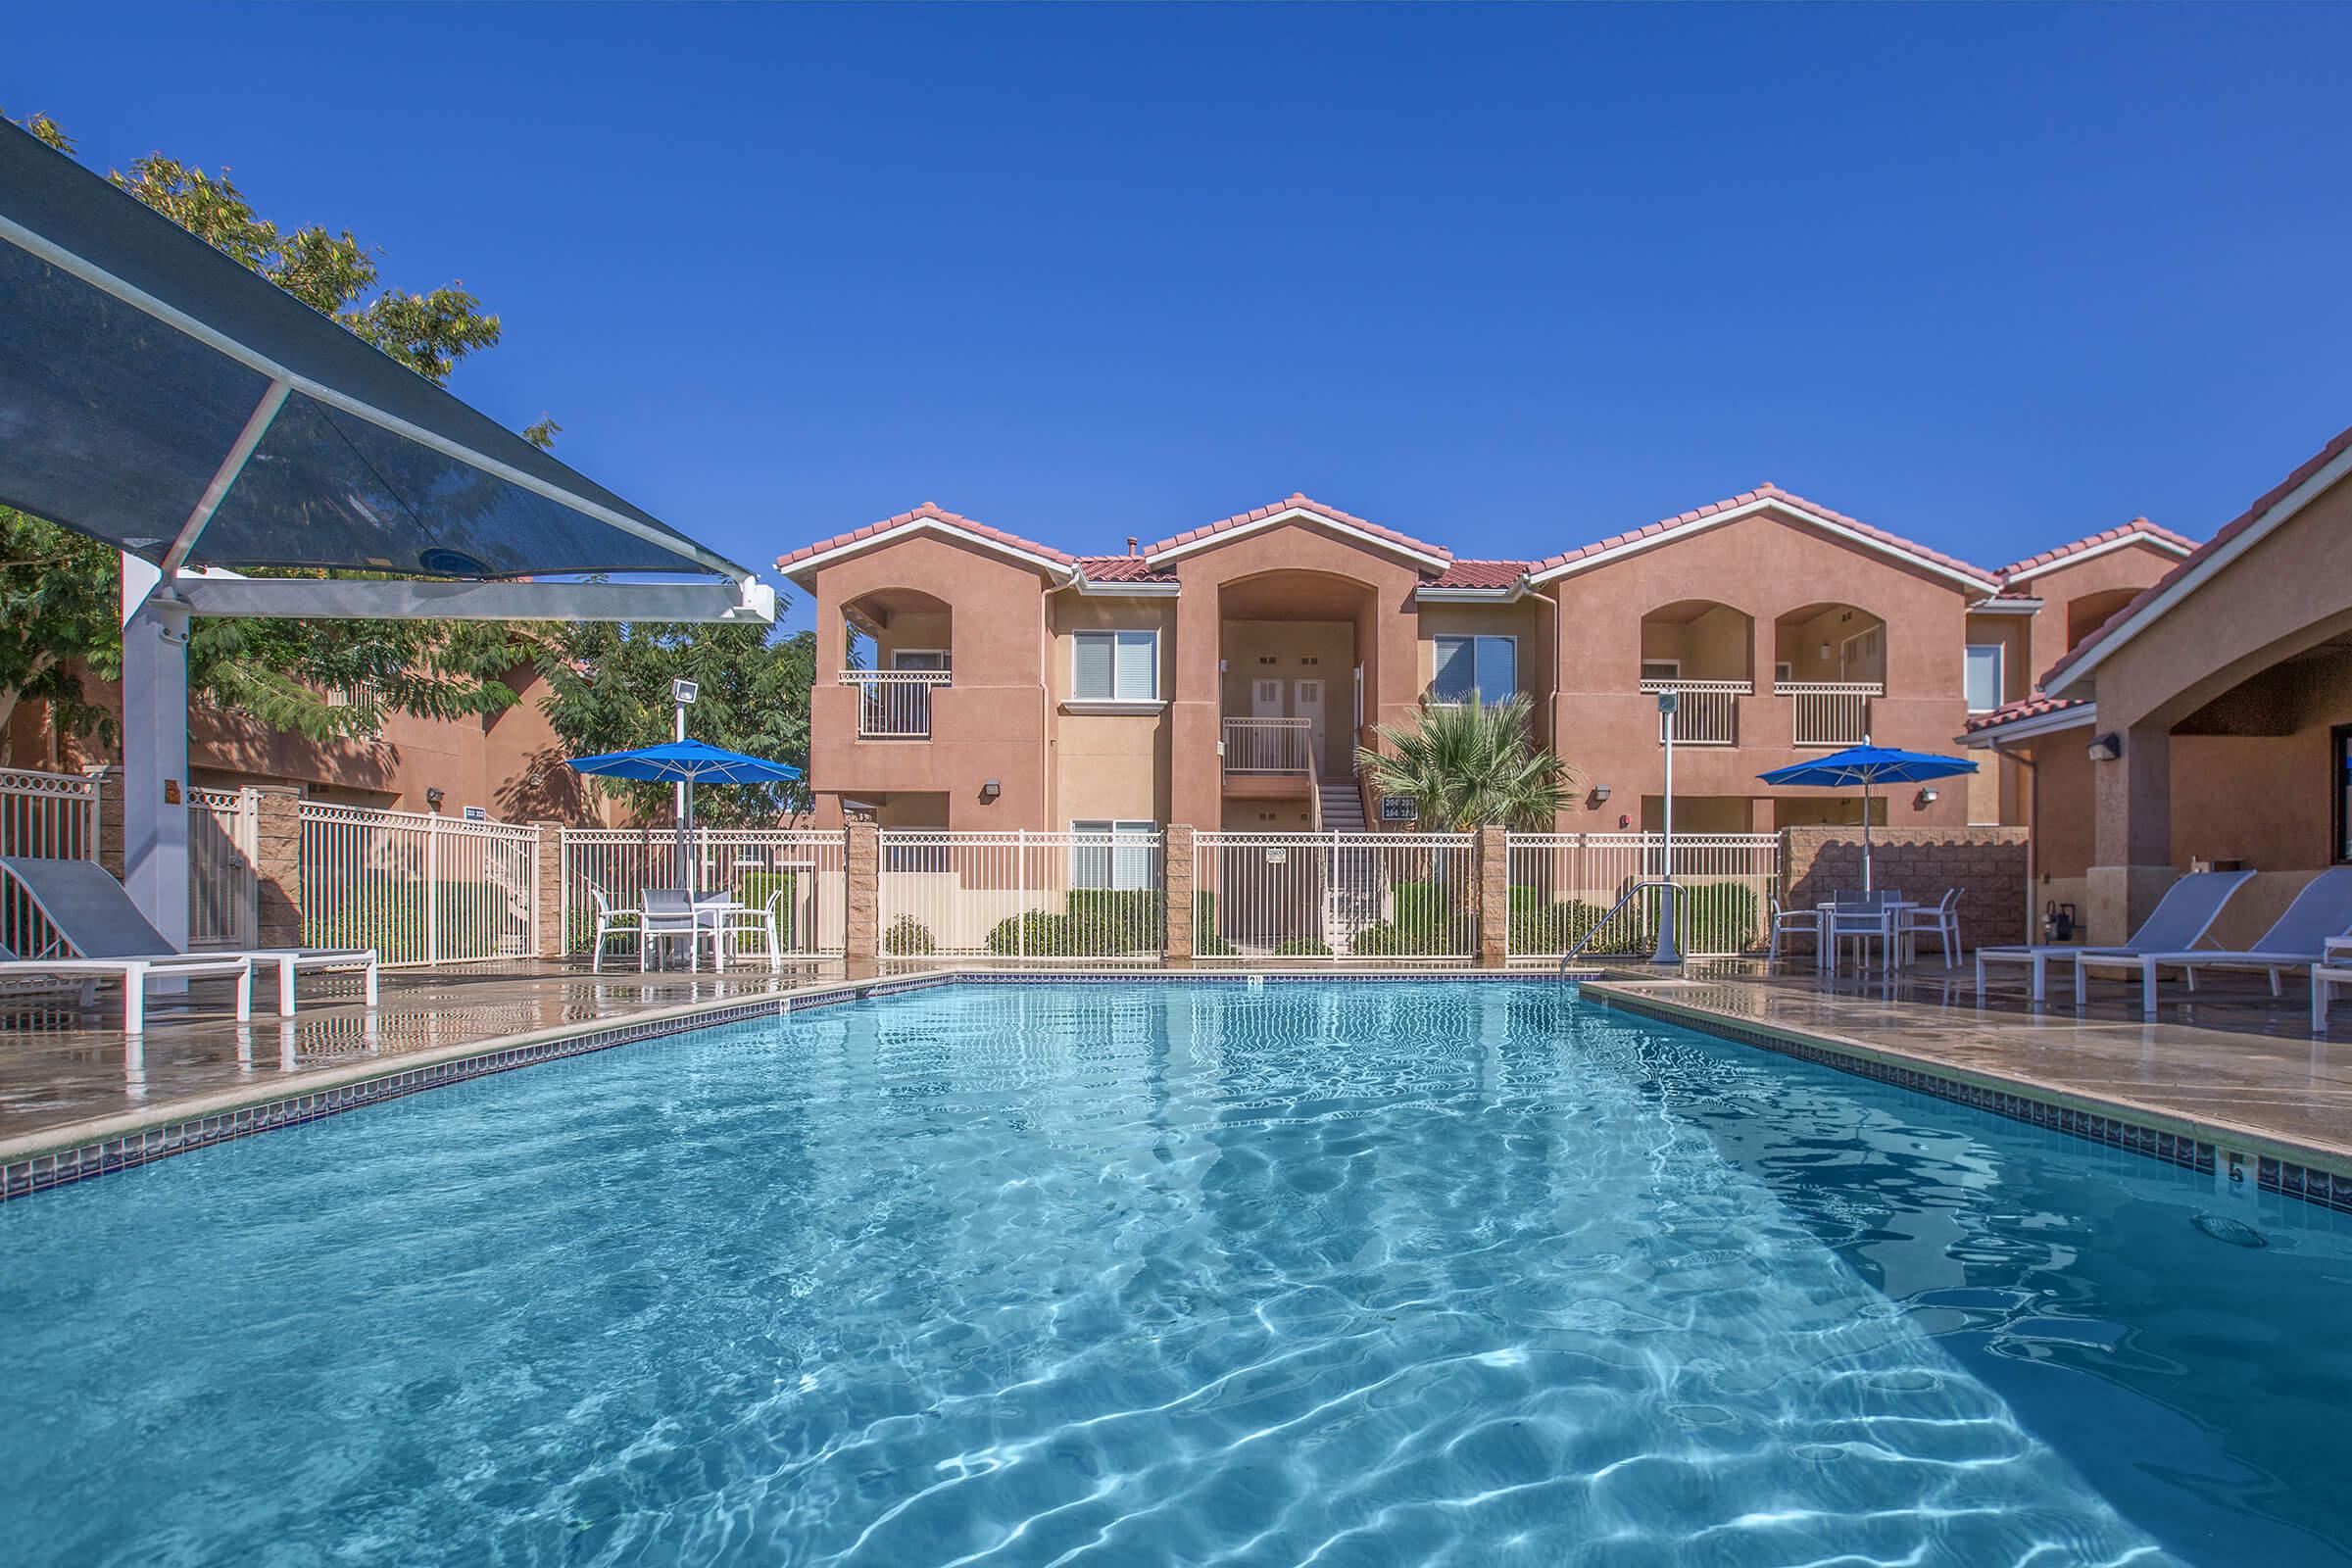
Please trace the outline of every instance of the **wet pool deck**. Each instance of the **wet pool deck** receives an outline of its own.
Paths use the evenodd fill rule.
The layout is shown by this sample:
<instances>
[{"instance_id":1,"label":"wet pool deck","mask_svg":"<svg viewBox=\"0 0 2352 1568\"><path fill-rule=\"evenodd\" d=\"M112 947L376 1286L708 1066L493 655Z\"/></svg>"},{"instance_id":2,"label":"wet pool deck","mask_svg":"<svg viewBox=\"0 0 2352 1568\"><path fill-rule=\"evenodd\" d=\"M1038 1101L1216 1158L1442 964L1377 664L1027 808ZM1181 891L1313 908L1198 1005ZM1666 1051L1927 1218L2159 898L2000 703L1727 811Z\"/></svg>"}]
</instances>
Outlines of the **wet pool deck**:
<instances>
[{"instance_id":1,"label":"wet pool deck","mask_svg":"<svg viewBox=\"0 0 2352 1568\"><path fill-rule=\"evenodd\" d=\"M1725 964L1665 977L1642 967L1613 968L1592 990L1703 1025L1709 1020L2183 1131L2228 1147L2352 1174L2352 1019L2343 1008L2331 1039L2313 1041L2300 988L2274 1003L2259 980L2223 979L2147 1025L2114 986L2079 1018L2070 1003L2034 1010L2020 993L1998 988L1979 1007L1971 972L1929 967L1897 982L1819 981L1807 971L1766 977L1752 964ZM307 980L299 1015L235 1024L220 986L199 987L187 1004L160 999L142 1046L72 1012L47 1012L22 1002L0 1004L0 1162L509 1048L519 1042L691 1015L802 988L839 988L838 973L615 974L554 962L387 972L372 1020L351 985Z\"/></svg>"}]
</instances>

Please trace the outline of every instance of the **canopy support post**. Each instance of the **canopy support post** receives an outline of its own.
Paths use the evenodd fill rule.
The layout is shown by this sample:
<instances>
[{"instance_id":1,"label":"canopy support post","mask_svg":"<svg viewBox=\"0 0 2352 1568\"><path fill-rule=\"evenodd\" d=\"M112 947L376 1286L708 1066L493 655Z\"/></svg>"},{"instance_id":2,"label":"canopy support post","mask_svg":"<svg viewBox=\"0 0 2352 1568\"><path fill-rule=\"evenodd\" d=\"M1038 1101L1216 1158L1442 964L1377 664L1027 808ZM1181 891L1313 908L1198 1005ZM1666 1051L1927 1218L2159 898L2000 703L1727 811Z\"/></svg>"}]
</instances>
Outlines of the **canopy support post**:
<instances>
[{"instance_id":1,"label":"canopy support post","mask_svg":"<svg viewBox=\"0 0 2352 1568\"><path fill-rule=\"evenodd\" d=\"M122 713L124 885L134 902L174 948L185 951L189 934L189 856L186 788L188 749L187 649L190 620L188 607L167 589L159 569L137 557L122 556Z\"/></svg>"}]
</instances>

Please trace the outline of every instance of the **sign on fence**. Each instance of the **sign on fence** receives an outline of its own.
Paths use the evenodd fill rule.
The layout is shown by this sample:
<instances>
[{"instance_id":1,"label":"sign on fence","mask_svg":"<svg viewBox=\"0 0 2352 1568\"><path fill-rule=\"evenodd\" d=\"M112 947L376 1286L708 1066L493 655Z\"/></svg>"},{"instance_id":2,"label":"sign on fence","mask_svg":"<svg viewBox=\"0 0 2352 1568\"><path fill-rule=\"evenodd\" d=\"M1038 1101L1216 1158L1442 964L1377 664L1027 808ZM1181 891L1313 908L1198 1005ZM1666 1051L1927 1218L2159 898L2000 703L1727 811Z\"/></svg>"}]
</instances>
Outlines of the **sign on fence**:
<instances>
[{"instance_id":1,"label":"sign on fence","mask_svg":"<svg viewBox=\"0 0 2352 1568\"><path fill-rule=\"evenodd\" d=\"M1384 822L1411 822L1418 820L1418 807L1417 798L1409 795L1382 795L1379 800L1379 817Z\"/></svg>"}]
</instances>

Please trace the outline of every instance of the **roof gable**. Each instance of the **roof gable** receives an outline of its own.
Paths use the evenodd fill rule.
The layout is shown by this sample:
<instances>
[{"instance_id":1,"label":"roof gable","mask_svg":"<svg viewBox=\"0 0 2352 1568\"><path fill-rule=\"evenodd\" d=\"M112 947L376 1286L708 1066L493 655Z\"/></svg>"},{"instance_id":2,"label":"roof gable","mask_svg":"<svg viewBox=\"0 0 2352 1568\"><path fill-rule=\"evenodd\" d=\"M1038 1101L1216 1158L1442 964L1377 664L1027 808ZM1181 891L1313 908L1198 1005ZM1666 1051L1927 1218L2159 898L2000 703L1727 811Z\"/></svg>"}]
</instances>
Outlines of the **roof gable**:
<instances>
[{"instance_id":1,"label":"roof gable","mask_svg":"<svg viewBox=\"0 0 2352 1568\"><path fill-rule=\"evenodd\" d=\"M1180 533L1147 548L1143 557L1152 566L1266 529L1290 524L1320 525L1354 538L1369 546L1411 559L1421 569L1442 573L1452 561L1452 552L1295 493L1283 502L1241 514Z\"/></svg>"},{"instance_id":2,"label":"roof gable","mask_svg":"<svg viewBox=\"0 0 2352 1568\"><path fill-rule=\"evenodd\" d=\"M914 509L777 557L777 566L786 576L799 580L832 561L914 535L928 534L955 539L1017 561L1049 574L1066 577L1075 568L1076 559L1061 551L978 522L926 502Z\"/></svg>"},{"instance_id":3,"label":"roof gable","mask_svg":"<svg viewBox=\"0 0 2352 1568\"><path fill-rule=\"evenodd\" d=\"M2052 570L2132 546L2150 547L2178 558L2189 555L2196 547L2195 541L2153 523L2144 516L2036 554L1999 568L1996 574L2005 585L2019 583Z\"/></svg>"},{"instance_id":4,"label":"roof gable","mask_svg":"<svg viewBox=\"0 0 2352 1568\"><path fill-rule=\"evenodd\" d=\"M1531 582L1544 583L1750 515L1771 514L1827 532L1940 577L1965 590L1990 593L2000 585L1993 573L1814 503L1767 482L1757 488L1536 563L1530 572Z\"/></svg>"}]
</instances>

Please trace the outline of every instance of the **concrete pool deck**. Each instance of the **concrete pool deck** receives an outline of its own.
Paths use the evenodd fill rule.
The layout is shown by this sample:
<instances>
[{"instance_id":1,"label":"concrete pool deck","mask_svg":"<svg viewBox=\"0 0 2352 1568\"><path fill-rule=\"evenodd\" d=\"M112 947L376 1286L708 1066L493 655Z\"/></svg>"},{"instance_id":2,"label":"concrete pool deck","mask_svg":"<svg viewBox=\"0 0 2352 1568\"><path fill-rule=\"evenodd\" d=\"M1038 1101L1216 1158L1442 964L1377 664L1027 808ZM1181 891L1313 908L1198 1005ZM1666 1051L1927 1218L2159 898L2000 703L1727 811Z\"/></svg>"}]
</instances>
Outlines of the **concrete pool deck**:
<instances>
[{"instance_id":1,"label":"concrete pool deck","mask_svg":"<svg viewBox=\"0 0 2352 1568\"><path fill-rule=\"evenodd\" d=\"M840 978L738 969L725 974L603 974L554 960L384 974L381 1004L371 1021L351 987L323 983L292 1021L265 1015L238 1027L217 987L178 1008L162 1007L142 1044L74 1016L19 1004L0 1014L0 1161L18 1192L23 1161L79 1154L86 1170L119 1168L180 1148L178 1128L208 1127L188 1148L489 1071L693 1027L798 996L850 990ZM1969 972L1928 969L1890 983L1762 974L1756 964L1730 963L1666 974L1627 964L1587 982L1592 999L1768 1045L1779 1043L1932 1075L2131 1121L2233 1151L2331 1172L2352 1187L2352 1038L2312 1041L2301 997L2273 1002L2259 982L2212 984L2151 1025L2139 1021L2120 986L2078 1018L2070 1004L2034 1010L2021 995L1997 990L1980 1009ZM1219 971L1071 971L1134 982L1215 978ZM1437 969L1410 978L1547 980L1549 970L1509 974ZM135 1152L91 1164L97 1145L127 1140ZM951 968L864 984L994 973ZM1293 969L1283 977L1345 979L1349 969Z\"/></svg>"}]
</instances>

